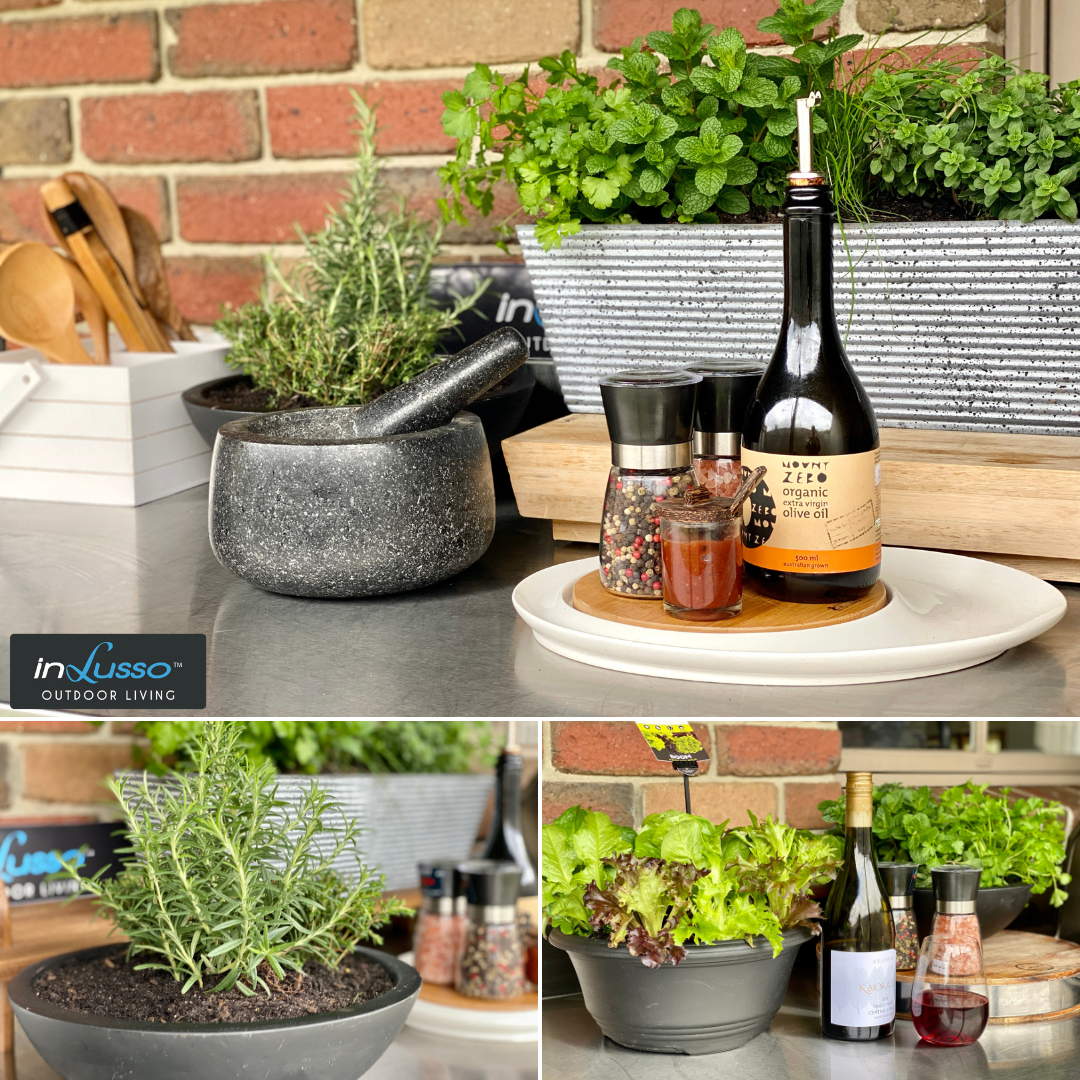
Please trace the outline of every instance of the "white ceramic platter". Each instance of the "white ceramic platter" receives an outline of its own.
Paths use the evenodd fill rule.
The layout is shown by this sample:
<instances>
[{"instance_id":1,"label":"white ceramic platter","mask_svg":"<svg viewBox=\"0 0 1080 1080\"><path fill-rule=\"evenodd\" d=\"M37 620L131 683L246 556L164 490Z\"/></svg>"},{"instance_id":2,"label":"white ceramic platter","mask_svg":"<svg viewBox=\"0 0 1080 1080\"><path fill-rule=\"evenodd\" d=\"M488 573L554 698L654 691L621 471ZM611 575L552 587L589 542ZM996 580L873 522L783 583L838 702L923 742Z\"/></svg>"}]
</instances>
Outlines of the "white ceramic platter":
<instances>
[{"instance_id":1,"label":"white ceramic platter","mask_svg":"<svg viewBox=\"0 0 1080 1080\"><path fill-rule=\"evenodd\" d=\"M885 547L881 575L890 593L890 602L878 612L855 621L825 628L772 633L702 634L630 626L596 618L573 609L572 590L576 580L597 566L594 558L553 566L525 578L513 591L514 606L542 646L571 659L601 668L667 678L707 682L767 685L832 685L894 681L950 672L983 663L1053 627L1066 612L1063 593L1042 580L1001 564L928 550Z\"/></svg>"},{"instance_id":2,"label":"white ceramic platter","mask_svg":"<svg viewBox=\"0 0 1080 1080\"><path fill-rule=\"evenodd\" d=\"M539 1035L539 1009L494 1010L452 1007L418 998L406 1020L406 1025L420 1031L450 1038L491 1042L509 1042L518 1043L537 1042ZM406 963L412 963L412 953L405 953L399 958Z\"/></svg>"}]
</instances>

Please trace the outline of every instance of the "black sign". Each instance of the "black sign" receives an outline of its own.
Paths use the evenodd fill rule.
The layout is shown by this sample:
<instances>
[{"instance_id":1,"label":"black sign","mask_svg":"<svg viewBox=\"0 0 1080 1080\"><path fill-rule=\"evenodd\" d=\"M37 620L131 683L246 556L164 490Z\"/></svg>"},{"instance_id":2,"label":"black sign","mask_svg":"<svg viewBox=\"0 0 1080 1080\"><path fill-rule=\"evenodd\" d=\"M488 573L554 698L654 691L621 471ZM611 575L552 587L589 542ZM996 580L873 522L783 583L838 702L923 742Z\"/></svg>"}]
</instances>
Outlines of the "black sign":
<instances>
[{"instance_id":1,"label":"black sign","mask_svg":"<svg viewBox=\"0 0 1080 1080\"><path fill-rule=\"evenodd\" d=\"M449 334L440 344L440 349L449 354L455 353L504 325L512 325L524 336L529 347L531 359L549 359L550 355L540 313L526 268L523 264L503 263L468 263L433 267L428 292L437 307L446 308L453 306L456 296L471 295L479 283L486 280L488 284L475 307L464 313L458 331Z\"/></svg>"},{"instance_id":2,"label":"black sign","mask_svg":"<svg viewBox=\"0 0 1080 1080\"><path fill-rule=\"evenodd\" d=\"M10 636L11 704L13 709L104 708L111 710L204 709L206 701L206 635L196 634L14 634Z\"/></svg>"},{"instance_id":3,"label":"black sign","mask_svg":"<svg viewBox=\"0 0 1080 1080\"><path fill-rule=\"evenodd\" d=\"M106 876L113 877L120 867L116 851L127 844L124 835L114 836L121 828L121 823L23 826L16 824L0 826L0 879L11 903L23 903L62 899L79 892L79 882L67 877L53 877L62 870L57 854L66 862L75 864L83 877L90 877L104 867L109 867Z\"/></svg>"}]
</instances>

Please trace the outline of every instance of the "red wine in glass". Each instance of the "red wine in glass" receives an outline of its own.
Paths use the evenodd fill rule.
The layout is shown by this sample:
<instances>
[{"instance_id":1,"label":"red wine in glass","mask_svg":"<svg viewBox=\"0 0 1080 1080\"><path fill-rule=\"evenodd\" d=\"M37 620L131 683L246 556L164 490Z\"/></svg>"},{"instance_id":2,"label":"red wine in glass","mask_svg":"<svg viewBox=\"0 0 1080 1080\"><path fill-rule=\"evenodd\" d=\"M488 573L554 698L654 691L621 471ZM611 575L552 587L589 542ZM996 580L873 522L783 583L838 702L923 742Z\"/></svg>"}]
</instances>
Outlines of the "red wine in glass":
<instances>
[{"instance_id":1,"label":"red wine in glass","mask_svg":"<svg viewBox=\"0 0 1080 1080\"><path fill-rule=\"evenodd\" d=\"M942 989L925 989L913 996L911 1014L914 1027L923 1040L935 1045L946 1046L964 1046L978 1041L988 1021L989 1009L988 997L962 989L946 988Z\"/></svg>"}]
</instances>

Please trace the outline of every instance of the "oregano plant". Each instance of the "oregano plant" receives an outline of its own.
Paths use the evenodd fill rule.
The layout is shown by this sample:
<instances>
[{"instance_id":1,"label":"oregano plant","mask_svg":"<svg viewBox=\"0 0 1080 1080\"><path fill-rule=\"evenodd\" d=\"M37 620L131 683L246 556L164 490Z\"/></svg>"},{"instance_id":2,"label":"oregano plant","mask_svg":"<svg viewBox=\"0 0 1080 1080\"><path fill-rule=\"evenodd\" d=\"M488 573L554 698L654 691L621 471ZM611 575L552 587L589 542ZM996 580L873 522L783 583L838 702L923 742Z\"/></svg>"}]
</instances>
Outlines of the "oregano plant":
<instances>
[{"instance_id":1,"label":"oregano plant","mask_svg":"<svg viewBox=\"0 0 1080 1080\"><path fill-rule=\"evenodd\" d=\"M333 869L335 858L355 847L358 827L351 822L341 826L340 806L314 782L295 806L278 798L273 763L253 761L244 748L239 727L223 720L201 723L192 744L185 748L195 767L191 772L170 772L167 783L151 786L146 779L112 779L108 786L124 808L128 840L119 874L105 878L106 868L85 879L71 863L64 870L131 941L126 955L136 970L159 969L181 983L184 994L195 986L211 991L271 992L290 972L302 973L306 964L317 962L333 969L363 941L382 943L377 931L392 915L412 913L395 898L383 898L384 880L357 860L356 874L348 881Z\"/></svg>"},{"instance_id":2,"label":"oregano plant","mask_svg":"<svg viewBox=\"0 0 1080 1080\"><path fill-rule=\"evenodd\" d=\"M516 187L522 210L537 218L536 237L547 250L581 229L582 222L716 222L720 213L737 215L781 203L784 178L794 162L795 97L833 85L836 61L861 41L859 34L813 40L843 5L843 0L782 0L778 11L757 25L795 48L790 58L748 51L743 36L733 27L718 32L691 8L676 11L670 31L656 31L638 39L607 62L616 77L605 86L594 74L581 70L571 52L539 61L548 85L541 90L534 85L527 68L514 80L479 63L467 77L462 90L445 93L444 130L458 141L455 159L439 171L451 194L440 203L446 217L464 222L466 204L489 214L494 204L493 186L505 177ZM815 131L826 131L826 121L815 115Z\"/></svg>"}]
</instances>

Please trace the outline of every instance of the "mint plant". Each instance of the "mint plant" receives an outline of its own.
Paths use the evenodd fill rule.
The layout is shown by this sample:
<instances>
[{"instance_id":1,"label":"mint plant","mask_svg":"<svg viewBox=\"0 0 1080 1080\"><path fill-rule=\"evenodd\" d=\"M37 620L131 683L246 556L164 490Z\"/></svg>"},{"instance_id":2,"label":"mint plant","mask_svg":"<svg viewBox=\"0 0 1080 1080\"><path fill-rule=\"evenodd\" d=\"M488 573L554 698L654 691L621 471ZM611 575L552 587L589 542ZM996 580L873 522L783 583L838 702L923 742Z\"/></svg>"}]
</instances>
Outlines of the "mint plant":
<instances>
[{"instance_id":1,"label":"mint plant","mask_svg":"<svg viewBox=\"0 0 1080 1080\"><path fill-rule=\"evenodd\" d=\"M821 913L809 890L834 878L842 855L842 840L794 829L770 818L728 831L699 816L672 811L647 816L640 832L614 825L606 815L575 806L542 830L542 902L546 922L567 934L605 937L610 947L624 945L649 968L683 960L686 944L766 937L775 956L783 949L783 931L810 923Z\"/></svg>"},{"instance_id":2,"label":"mint plant","mask_svg":"<svg viewBox=\"0 0 1080 1080\"><path fill-rule=\"evenodd\" d=\"M874 787L873 827L875 852L879 861L919 862L918 887L931 887L930 869L950 862L980 867L982 887L1029 884L1036 895L1051 890L1050 904L1061 907L1068 895L1064 888L1072 878L1061 869L1066 854L1062 804L1033 797L1011 801L1004 795L987 795L987 786L967 782L934 796L929 787L910 788L896 783ZM823 817L842 833L846 799L842 793L839 799L818 804Z\"/></svg>"},{"instance_id":3,"label":"mint plant","mask_svg":"<svg viewBox=\"0 0 1080 1080\"><path fill-rule=\"evenodd\" d=\"M302 972L308 962L335 968L363 940L381 944L377 929L393 915L412 913L395 898L381 898L385 880L358 862L354 879L348 882L333 869L335 858L356 846L357 828L352 822L340 829L329 824L338 805L314 783L295 807L277 798L271 762L254 763L241 746L239 726L223 721L200 722L195 742L188 749L195 771L171 774L171 783L150 789L147 783L112 779L108 786L124 808L128 840L120 873L112 879L102 877L108 867L85 879L71 863L64 870L131 941L126 954L137 970L161 970L180 983L185 994L194 986L221 993L235 987L246 995L273 989L291 972Z\"/></svg>"},{"instance_id":4,"label":"mint plant","mask_svg":"<svg viewBox=\"0 0 1080 1080\"><path fill-rule=\"evenodd\" d=\"M1021 70L991 55L967 72L947 61L899 71L877 70L860 96L873 128L867 139L871 174L879 178L881 190L901 196L953 194L956 199L997 218L1030 221L1050 213L1069 221L1076 220L1080 170L1080 80L1050 88L1045 74Z\"/></svg>"},{"instance_id":5,"label":"mint plant","mask_svg":"<svg viewBox=\"0 0 1080 1080\"><path fill-rule=\"evenodd\" d=\"M761 207L780 205L784 177L794 163L795 99L813 89L831 88L837 59L861 41L859 34L814 41L815 32L841 9L844 0L782 0L777 13L759 22L759 29L778 35L795 50L790 58L748 51L741 33L731 27L719 33L690 7L675 12L671 31L657 31L638 39L607 64L618 76L605 87L595 75L580 70L572 52L539 61L548 83L542 93L532 87L528 67L514 80L478 63L459 90L444 94L443 129L457 140L456 157L439 171L451 194L440 202L445 218L465 222L466 204L488 215L494 204L493 186L503 178L515 185L523 211L537 217L536 237L547 250L580 230L581 223L649 221L716 222L720 213L746 214L753 203ZM815 131L825 131L825 120L815 116Z\"/></svg>"}]
</instances>

